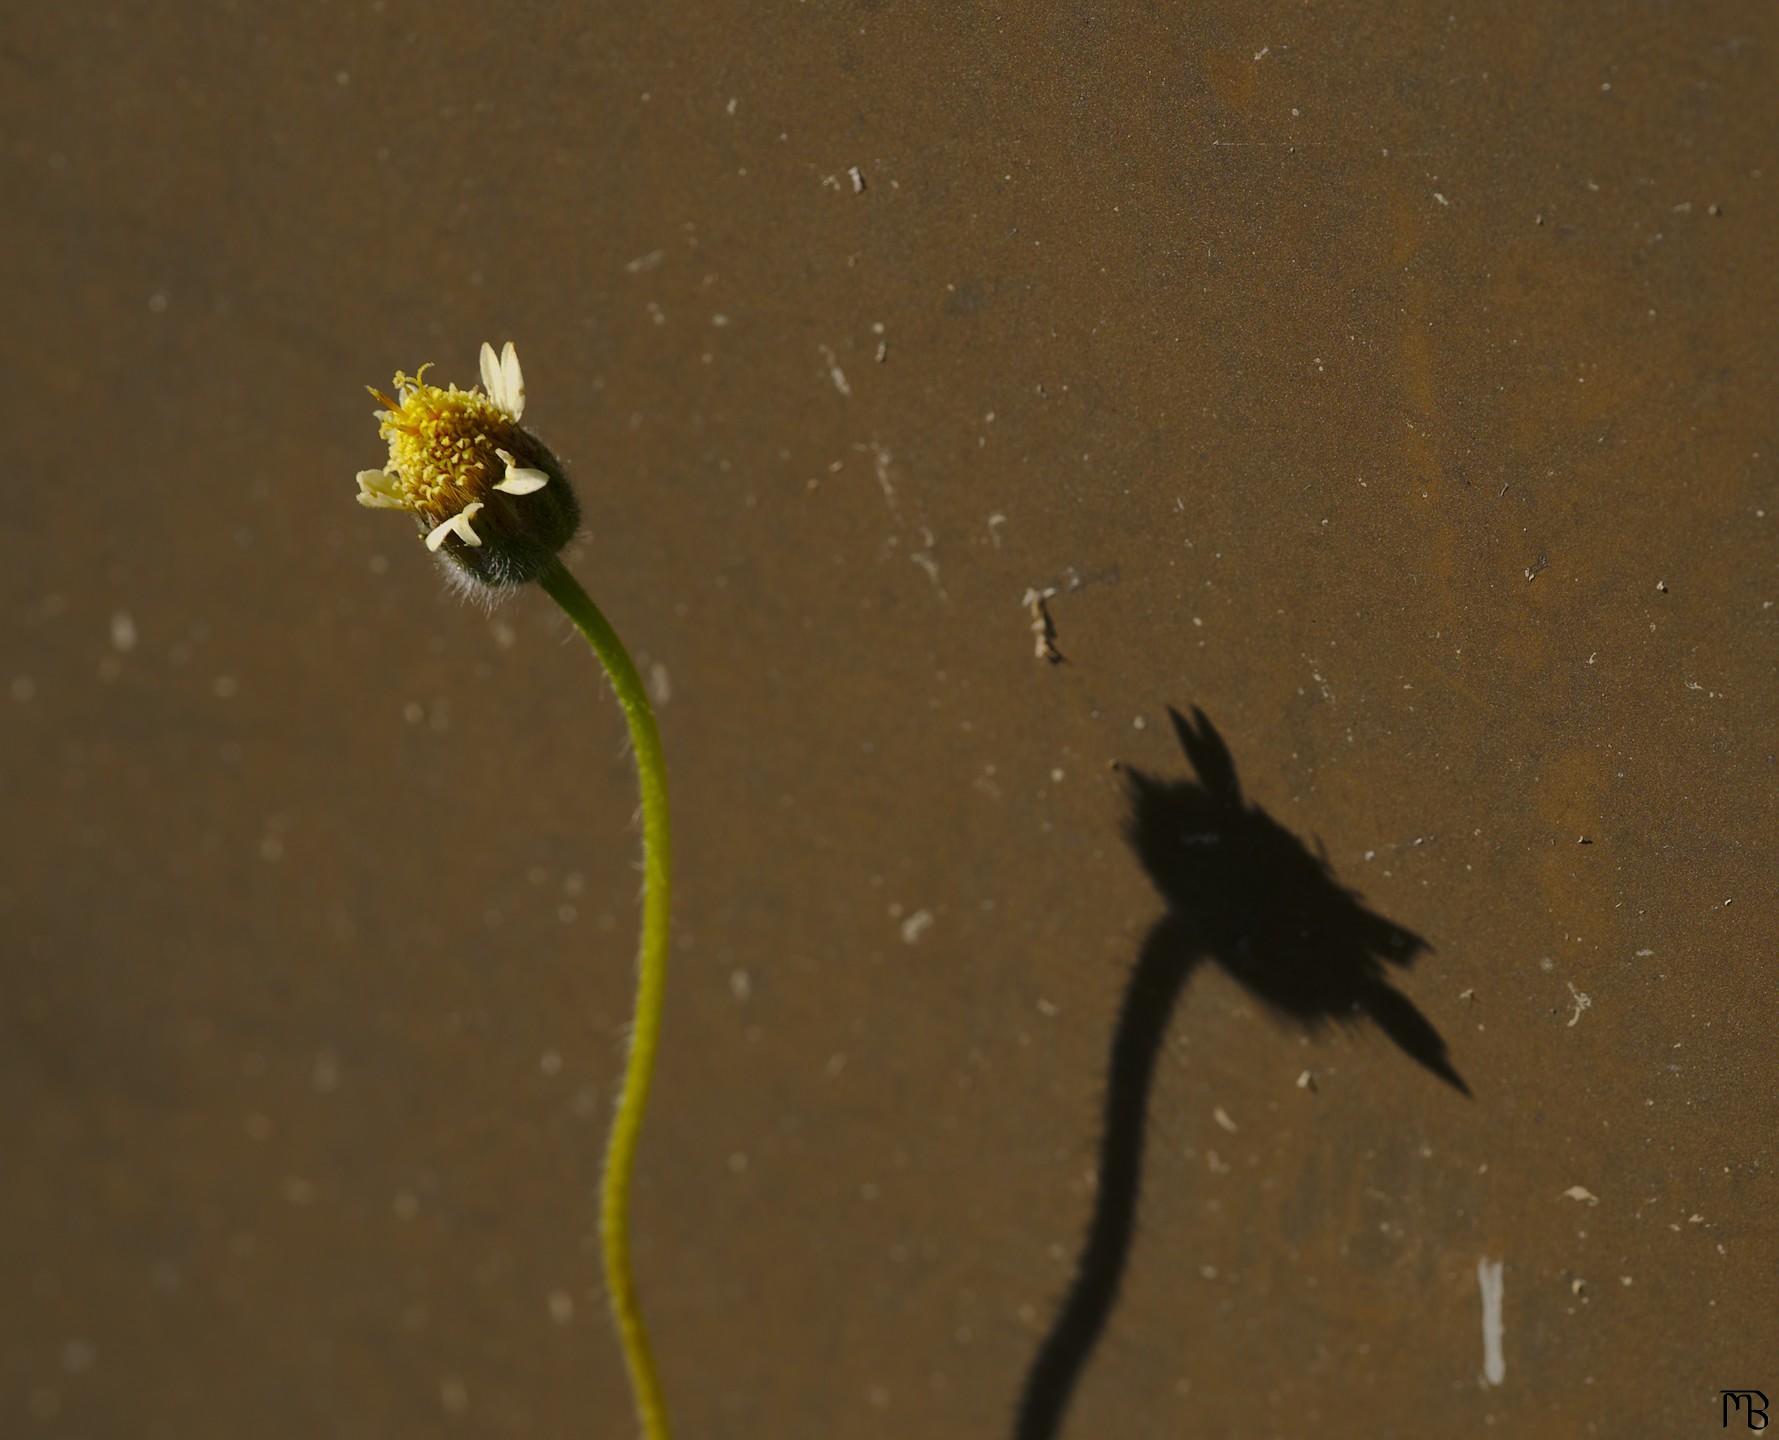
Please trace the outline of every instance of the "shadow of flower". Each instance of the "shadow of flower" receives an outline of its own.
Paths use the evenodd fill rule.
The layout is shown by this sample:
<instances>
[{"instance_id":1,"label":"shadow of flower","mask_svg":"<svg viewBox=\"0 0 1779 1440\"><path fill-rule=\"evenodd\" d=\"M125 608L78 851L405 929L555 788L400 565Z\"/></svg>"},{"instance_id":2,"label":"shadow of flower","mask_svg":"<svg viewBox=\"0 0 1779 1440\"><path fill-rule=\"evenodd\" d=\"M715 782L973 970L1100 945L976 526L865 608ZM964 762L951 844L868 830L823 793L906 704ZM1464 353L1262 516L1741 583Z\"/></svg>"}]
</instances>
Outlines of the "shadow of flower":
<instances>
[{"instance_id":1,"label":"shadow of flower","mask_svg":"<svg viewBox=\"0 0 1779 1440\"><path fill-rule=\"evenodd\" d=\"M1165 781L1131 770L1127 837L1168 908L1147 936L1122 1002L1111 1052L1095 1206L1073 1285L1027 1376L1014 1431L1016 1440L1052 1440L1058 1433L1076 1382L1110 1314L1127 1263L1139 1192L1147 1108L1157 1062L1176 1001L1195 967L1215 963L1276 1015L1310 1032L1371 1019L1413 1061L1465 1096L1470 1094L1435 1027L1390 981L1388 966L1406 968L1431 948L1423 938L1366 908L1358 894L1338 883L1325 853L1313 852L1258 806L1245 801L1230 750L1208 718L1195 707L1192 720L1168 711L1196 779Z\"/></svg>"}]
</instances>

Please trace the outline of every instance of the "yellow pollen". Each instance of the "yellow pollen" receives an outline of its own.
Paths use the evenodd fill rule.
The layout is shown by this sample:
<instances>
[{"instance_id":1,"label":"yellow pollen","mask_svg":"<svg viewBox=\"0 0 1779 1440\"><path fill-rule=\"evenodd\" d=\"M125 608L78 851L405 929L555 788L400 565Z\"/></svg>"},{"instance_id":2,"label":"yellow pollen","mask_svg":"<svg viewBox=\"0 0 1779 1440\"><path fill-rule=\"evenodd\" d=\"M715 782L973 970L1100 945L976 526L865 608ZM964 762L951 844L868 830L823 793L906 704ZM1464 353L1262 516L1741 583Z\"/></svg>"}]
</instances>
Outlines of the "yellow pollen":
<instances>
[{"instance_id":1,"label":"yellow pollen","mask_svg":"<svg viewBox=\"0 0 1779 1440\"><path fill-rule=\"evenodd\" d=\"M490 475L504 475L505 468L495 451L524 448L512 418L477 389L441 388L423 381L430 362L411 377L399 371L393 378L398 399L370 390L388 414L378 420L380 433L388 444L389 458L384 469L408 507L435 525L461 512L469 504L487 499Z\"/></svg>"}]
</instances>

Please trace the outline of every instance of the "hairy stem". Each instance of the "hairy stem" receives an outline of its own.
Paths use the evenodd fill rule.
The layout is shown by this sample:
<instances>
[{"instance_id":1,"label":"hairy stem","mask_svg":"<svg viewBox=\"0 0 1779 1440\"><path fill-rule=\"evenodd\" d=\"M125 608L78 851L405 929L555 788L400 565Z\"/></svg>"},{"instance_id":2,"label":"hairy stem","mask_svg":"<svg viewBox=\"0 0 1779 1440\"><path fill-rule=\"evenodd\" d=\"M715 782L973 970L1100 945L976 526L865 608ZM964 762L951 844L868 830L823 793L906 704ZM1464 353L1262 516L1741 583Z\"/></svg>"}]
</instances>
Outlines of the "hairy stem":
<instances>
[{"instance_id":1,"label":"hairy stem","mask_svg":"<svg viewBox=\"0 0 1779 1440\"><path fill-rule=\"evenodd\" d=\"M601 1233L609 1299L645 1440L667 1440L669 1432L665 1404L637 1297L630 1261L630 1192L635 1155L656 1058L664 998L670 899L670 841L664 756L653 712L633 661L611 625L578 582L558 561L538 581L578 628L602 664L626 718L639 778L645 875L636 1000L621 1096L610 1133L601 1190Z\"/></svg>"}]
</instances>

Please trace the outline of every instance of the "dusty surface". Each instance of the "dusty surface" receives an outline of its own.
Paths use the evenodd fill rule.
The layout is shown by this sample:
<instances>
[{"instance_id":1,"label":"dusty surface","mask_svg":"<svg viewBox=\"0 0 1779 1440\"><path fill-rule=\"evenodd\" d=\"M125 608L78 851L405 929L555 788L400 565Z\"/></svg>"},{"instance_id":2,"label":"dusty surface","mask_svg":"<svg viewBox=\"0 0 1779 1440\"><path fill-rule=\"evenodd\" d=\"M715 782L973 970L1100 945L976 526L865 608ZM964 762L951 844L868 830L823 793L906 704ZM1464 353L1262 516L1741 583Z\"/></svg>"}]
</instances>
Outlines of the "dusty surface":
<instances>
[{"instance_id":1,"label":"dusty surface","mask_svg":"<svg viewBox=\"0 0 1779 1440\"><path fill-rule=\"evenodd\" d=\"M681 839L678 941L662 1076L641 1159L638 1271L683 1437L1006 1436L1093 1214L1110 1045L1129 977L1165 908L1124 836L1127 767L1188 779L1166 709L1199 706L1228 746L1246 797L1429 952L1392 981L1445 1045L1468 1100L1369 1020L1304 1032L1227 964L1195 971L1161 1026L1125 1280L1059 1435L1716 1435L1721 1386L1779 1387L1773 1035L1779 606L1779 23L1762 7L1597 5L1576 16L1362 5L973 7L390 4L15 7L0 29L8 563L0 574L0 731L4 744L0 1432L91 1437L627 1435L627 1401L601 1305L590 1200L631 987L633 795L616 712L539 594L488 617L448 602L403 520L352 505L352 472L380 457L364 386L429 358L467 384L481 339L518 339L537 428L575 468L590 525L574 564L660 679ZM1479 1260L1504 1260L1502 1383L1485 1386ZM1060 665L1035 658L1025 591L1050 586Z\"/></svg>"}]
</instances>

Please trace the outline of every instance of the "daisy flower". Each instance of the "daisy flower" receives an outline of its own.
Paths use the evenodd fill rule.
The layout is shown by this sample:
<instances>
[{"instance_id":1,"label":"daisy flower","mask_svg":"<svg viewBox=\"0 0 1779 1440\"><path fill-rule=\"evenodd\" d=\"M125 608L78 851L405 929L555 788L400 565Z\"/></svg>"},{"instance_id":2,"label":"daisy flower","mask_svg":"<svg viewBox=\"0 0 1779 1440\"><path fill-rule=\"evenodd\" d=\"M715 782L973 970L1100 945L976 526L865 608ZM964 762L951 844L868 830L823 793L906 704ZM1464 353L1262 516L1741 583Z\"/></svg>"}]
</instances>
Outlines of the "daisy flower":
<instances>
[{"instance_id":1,"label":"daisy flower","mask_svg":"<svg viewBox=\"0 0 1779 1440\"><path fill-rule=\"evenodd\" d=\"M358 502L370 508L405 510L414 515L426 547L440 558L452 578L466 589L497 591L538 579L579 526L579 508L559 461L520 421L525 407L524 380L515 347L509 340L499 355L485 342L480 351L481 386L461 391L454 383L443 388L425 381L425 364L412 377L398 371L393 379L394 396L370 389L383 408L375 412L389 455L382 468L358 472Z\"/></svg>"}]
</instances>

